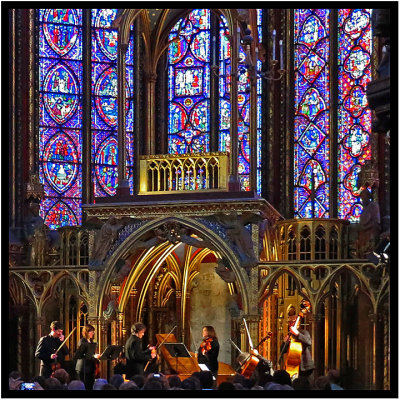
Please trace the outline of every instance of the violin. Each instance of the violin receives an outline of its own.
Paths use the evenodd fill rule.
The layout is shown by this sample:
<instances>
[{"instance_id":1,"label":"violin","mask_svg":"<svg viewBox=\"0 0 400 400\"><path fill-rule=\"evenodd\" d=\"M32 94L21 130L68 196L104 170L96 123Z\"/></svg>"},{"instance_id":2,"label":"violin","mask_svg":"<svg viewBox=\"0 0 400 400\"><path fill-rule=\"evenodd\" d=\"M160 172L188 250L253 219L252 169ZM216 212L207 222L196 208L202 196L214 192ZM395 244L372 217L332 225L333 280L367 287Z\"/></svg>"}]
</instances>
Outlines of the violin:
<instances>
[{"instance_id":1,"label":"violin","mask_svg":"<svg viewBox=\"0 0 400 400\"><path fill-rule=\"evenodd\" d=\"M208 337L208 338L203 339L202 343L200 345L200 350L202 355L205 355L206 352L210 351L212 347L211 343L213 342L213 338L212 337Z\"/></svg>"}]
</instances>

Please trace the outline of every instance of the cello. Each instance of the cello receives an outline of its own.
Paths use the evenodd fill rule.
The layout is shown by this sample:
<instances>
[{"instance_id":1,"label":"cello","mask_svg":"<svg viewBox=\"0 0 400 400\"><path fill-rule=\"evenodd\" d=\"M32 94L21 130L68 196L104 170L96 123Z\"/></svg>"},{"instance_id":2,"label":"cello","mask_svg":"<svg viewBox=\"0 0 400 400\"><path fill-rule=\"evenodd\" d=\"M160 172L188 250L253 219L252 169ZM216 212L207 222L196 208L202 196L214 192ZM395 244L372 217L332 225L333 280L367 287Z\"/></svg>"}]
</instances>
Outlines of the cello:
<instances>
[{"instance_id":1,"label":"cello","mask_svg":"<svg viewBox=\"0 0 400 400\"><path fill-rule=\"evenodd\" d=\"M299 377L299 370L301 362L302 348L302 343L294 338L292 333L289 331L287 339L282 349L280 360L284 352L288 347L288 353L284 367L284 368L289 374L292 379ZM300 305L301 310L298 315L294 324L293 325L294 328L299 329L300 327L301 318L303 318L306 313L310 311L310 302L306 300L303 300Z\"/></svg>"},{"instance_id":2,"label":"cello","mask_svg":"<svg viewBox=\"0 0 400 400\"><path fill-rule=\"evenodd\" d=\"M253 346L252 340L247 325L245 318L243 318L244 324L248 337L250 351L249 353L241 351L231 339L231 342L237 349L242 354L237 358L242 358L242 361L238 363L240 363L240 374L247 378L250 378L257 367L260 361L258 357L258 352ZM260 346L264 341L272 337L272 332L268 332L266 336L260 341L256 347Z\"/></svg>"}]
</instances>

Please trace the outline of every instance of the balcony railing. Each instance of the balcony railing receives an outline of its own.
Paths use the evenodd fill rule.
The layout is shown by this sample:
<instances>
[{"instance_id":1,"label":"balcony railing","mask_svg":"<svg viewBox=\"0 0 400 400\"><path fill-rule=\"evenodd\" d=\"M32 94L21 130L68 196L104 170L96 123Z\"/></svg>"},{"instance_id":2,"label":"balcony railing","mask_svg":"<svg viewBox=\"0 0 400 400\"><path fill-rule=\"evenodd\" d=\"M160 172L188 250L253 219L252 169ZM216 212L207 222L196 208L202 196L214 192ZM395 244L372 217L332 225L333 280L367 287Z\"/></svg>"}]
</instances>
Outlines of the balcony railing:
<instances>
[{"instance_id":1,"label":"balcony railing","mask_svg":"<svg viewBox=\"0 0 400 400\"><path fill-rule=\"evenodd\" d=\"M188 154L170 155L162 155L140 156L140 189L139 194L161 194L202 190L203 191L226 191L228 188L228 170L229 166L227 153L217 152L213 153Z\"/></svg>"}]
</instances>

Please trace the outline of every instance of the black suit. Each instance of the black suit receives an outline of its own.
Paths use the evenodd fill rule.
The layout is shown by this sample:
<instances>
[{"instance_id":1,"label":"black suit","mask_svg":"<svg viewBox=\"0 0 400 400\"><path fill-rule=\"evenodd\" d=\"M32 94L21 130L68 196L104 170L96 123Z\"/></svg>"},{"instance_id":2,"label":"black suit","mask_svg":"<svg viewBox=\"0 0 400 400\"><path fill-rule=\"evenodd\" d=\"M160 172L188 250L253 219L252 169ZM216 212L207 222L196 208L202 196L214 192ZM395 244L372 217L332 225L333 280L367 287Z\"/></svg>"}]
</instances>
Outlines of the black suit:
<instances>
[{"instance_id":1,"label":"black suit","mask_svg":"<svg viewBox=\"0 0 400 400\"><path fill-rule=\"evenodd\" d=\"M98 361L93 357L96 351L97 343L95 342L90 342L85 338L81 338L78 344L78 349L74 357L77 362L75 368L80 380L82 380L85 384L86 389L89 390L93 389L93 385L95 378L95 374L96 364Z\"/></svg>"},{"instance_id":2,"label":"black suit","mask_svg":"<svg viewBox=\"0 0 400 400\"><path fill-rule=\"evenodd\" d=\"M45 378L49 378L52 373L52 365L55 361L50 358L51 354L55 353L62 343L62 341L58 338L56 338L51 335L46 335L48 336L41 337L38 343L35 353L35 357L41 360L40 367L40 375ZM66 355L69 353L68 347L64 344L60 349L57 354L58 356L56 360L62 365Z\"/></svg>"},{"instance_id":3,"label":"black suit","mask_svg":"<svg viewBox=\"0 0 400 400\"><path fill-rule=\"evenodd\" d=\"M142 340L137 336L132 334L128 339L125 345L126 365L126 369L127 379L129 379L134 375L138 374L140 375L144 375L144 368L146 364L151 358L151 350L147 349L143 351L142 346Z\"/></svg>"}]
</instances>

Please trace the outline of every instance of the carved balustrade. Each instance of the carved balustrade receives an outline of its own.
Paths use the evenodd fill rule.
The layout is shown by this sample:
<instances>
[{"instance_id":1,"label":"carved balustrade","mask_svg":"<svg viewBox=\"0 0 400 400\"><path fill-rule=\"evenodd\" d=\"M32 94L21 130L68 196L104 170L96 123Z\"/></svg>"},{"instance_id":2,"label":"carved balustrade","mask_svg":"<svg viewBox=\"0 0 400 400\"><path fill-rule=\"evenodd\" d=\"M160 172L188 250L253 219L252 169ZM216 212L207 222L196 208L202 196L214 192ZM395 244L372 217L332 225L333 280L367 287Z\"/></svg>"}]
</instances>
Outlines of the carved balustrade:
<instances>
[{"instance_id":1,"label":"carved balustrade","mask_svg":"<svg viewBox=\"0 0 400 400\"><path fill-rule=\"evenodd\" d=\"M348 252L348 232L349 222L345 220L335 219L325 219L314 218L310 219L294 219L277 221L278 247L278 256L279 260L325 260L346 259Z\"/></svg>"},{"instance_id":2,"label":"carved balustrade","mask_svg":"<svg viewBox=\"0 0 400 400\"><path fill-rule=\"evenodd\" d=\"M162 155L140 156L140 189L139 194L172 193L197 190L208 191L227 191L228 187L228 170L229 166L227 153L219 152L213 153L186 154L170 155Z\"/></svg>"}]
</instances>

